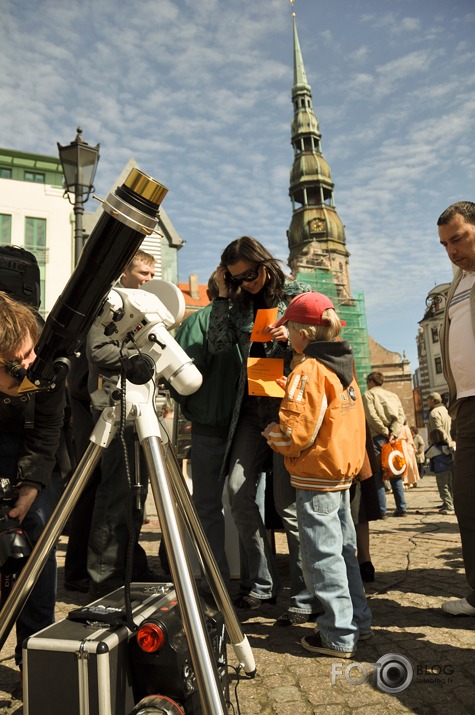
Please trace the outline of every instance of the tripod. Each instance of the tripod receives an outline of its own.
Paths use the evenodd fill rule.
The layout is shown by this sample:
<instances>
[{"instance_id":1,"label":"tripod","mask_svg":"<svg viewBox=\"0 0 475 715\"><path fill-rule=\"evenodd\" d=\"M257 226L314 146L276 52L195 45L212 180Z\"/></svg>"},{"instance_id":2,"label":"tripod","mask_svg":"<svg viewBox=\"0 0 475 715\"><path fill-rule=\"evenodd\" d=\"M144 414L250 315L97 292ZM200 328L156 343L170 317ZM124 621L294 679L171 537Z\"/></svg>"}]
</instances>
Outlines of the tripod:
<instances>
[{"instance_id":1,"label":"tripod","mask_svg":"<svg viewBox=\"0 0 475 715\"><path fill-rule=\"evenodd\" d=\"M143 385L127 383L125 411L127 419L134 422L140 443L143 448L151 487L170 563L171 571L192 661L203 711L210 715L225 715L226 709L218 672L192 572L184 546L184 531L186 527L196 548L218 608L223 615L225 626L238 661L250 677L254 677L256 670L252 651L239 623L225 585L211 551L181 474L176 457L170 445L165 448L159 421L154 408L154 384L152 380ZM98 463L103 449L108 447L117 430L121 406L118 402L113 406L104 409L90 437L90 441L59 502L25 566L19 575L0 615L0 647L3 645L42 569L51 550L59 538L77 500Z\"/></svg>"}]
</instances>

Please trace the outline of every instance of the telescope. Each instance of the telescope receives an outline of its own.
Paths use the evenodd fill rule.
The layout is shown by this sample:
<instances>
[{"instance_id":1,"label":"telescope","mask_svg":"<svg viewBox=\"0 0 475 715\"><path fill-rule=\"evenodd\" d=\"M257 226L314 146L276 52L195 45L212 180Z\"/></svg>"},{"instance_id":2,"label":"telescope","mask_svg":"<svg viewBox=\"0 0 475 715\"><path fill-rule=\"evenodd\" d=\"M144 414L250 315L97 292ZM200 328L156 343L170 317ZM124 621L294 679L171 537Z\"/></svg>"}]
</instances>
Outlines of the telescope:
<instances>
[{"instance_id":1,"label":"telescope","mask_svg":"<svg viewBox=\"0 0 475 715\"><path fill-rule=\"evenodd\" d=\"M135 167L130 172L124 183L108 196L102 204L103 213L93 230L80 257L78 264L48 317L35 350L37 356L20 385L19 393L51 388L60 380L65 378L69 369L68 358L78 350L110 290L132 259L146 235L150 235L156 227L160 205L169 189Z\"/></svg>"}]
</instances>

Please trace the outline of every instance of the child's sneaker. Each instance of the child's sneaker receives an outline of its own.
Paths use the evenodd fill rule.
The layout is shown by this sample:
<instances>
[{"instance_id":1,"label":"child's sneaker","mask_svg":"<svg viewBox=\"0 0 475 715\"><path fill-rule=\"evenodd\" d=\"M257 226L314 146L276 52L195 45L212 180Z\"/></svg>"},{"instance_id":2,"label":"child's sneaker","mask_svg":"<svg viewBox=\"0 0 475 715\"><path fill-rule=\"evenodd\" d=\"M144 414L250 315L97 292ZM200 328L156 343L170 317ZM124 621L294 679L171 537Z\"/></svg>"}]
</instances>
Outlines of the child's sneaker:
<instances>
[{"instance_id":1,"label":"child's sneaker","mask_svg":"<svg viewBox=\"0 0 475 715\"><path fill-rule=\"evenodd\" d=\"M323 643L320 633L318 632L313 634L306 636L301 639L301 644L303 648L311 652L323 655L345 659L352 658L355 654L356 650L349 652L341 651L333 648Z\"/></svg>"}]
</instances>

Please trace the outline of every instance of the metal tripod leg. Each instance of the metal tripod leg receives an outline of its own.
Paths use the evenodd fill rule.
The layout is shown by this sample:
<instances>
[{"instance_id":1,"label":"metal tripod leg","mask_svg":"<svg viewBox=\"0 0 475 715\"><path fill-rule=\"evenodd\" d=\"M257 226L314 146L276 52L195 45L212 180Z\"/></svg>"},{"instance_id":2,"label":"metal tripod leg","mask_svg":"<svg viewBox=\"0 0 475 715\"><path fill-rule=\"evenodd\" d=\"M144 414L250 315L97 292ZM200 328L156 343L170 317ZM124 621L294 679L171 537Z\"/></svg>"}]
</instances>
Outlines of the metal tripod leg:
<instances>
[{"instance_id":1,"label":"metal tripod leg","mask_svg":"<svg viewBox=\"0 0 475 715\"><path fill-rule=\"evenodd\" d=\"M158 420L154 412L145 410L148 416L137 416L137 432L144 451L151 486L170 563L171 571L177 595L184 628L196 678L203 711L209 715L226 714L226 707L216 664L213 657L211 644L188 558L184 546L183 529L173 496L173 486L165 468Z\"/></svg>"},{"instance_id":2,"label":"metal tripod leg","mask_svg":"<svg viewBox=\"0 0 475 715\"><path fill-rule=\"evenodd\" d=\"M182 475L173 447L168 443L164 448L166 464L172 476L172 485L178 504L187 526L189 534L193 537L196 549L201 559L208 582L214 599L224 618L226 628L237 659L249 677L254 677L256 672L255 662L252 651L247 639L242 630L241 625L237 617L227 589L212 552Z\"/></svg>"},{"instance_id":3,"label":"metal tripod leg","mask_svg":"<svg viewBox=\"0 0 475 715\"><path fill-rule=\"evenodd\" d=\"M14 586L0 613L0 649L2 648L9 634L41 572L48 557L60 536L78 498L98 463L103 447L91 442L86 449L80 462L70 479L52 515L21 572L16 579Z\"/></svg>"}]
</instances>

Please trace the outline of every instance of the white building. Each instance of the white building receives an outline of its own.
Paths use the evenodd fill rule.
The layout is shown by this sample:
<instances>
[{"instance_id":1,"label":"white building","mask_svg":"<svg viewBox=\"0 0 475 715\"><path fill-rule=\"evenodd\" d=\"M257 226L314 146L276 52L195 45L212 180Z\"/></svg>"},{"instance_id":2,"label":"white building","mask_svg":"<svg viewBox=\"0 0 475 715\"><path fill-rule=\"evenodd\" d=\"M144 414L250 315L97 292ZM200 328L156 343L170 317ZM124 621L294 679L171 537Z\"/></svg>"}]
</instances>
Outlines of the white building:
<instances>
[{"instance_id":1,"label":"white building","mask_svg":"<svg viewBox=\"0 0 475 715\"><path fill-rule=\"evenodd\" d=\"M45 316L49 313L68 280L74 268L74 214L73 207L64 195L61 164L58 157L40 155L0 148L0 245L11 244L24 247L36 256L40 268L41 280L41 313ZM183 244L162 206L156 235L146 236L140 248L153 254L156 260L156 277L165 279L174 283L178 283L178 265L177 252ZM90 234L96 222L102 213L102 206L91 199L87 203L88 208L94 208L93 212L83 214L86 236ZM118 178L111 191L121 184L136 163L131 159Z\"/></svg>"},{"instance_id":2,"label":"white building","mask_svg":"<svg viewBox=\"0 0 475 715\"><path fill-rule=\"evenodd\" d=\"M425 421L427 417L427 395L433 391L439 392L443 399L448 397L448 388L443 374L443 370L440 341L440 335L443 324L449 282L435 286L429 293L426 300L426 311L423 318L419 323L420 327L419 334L417 338L419 369L419 381L420 395Z\"/></svg>"}]
</instances>

